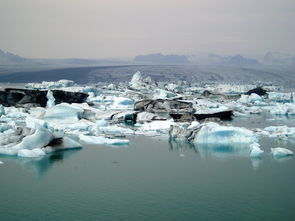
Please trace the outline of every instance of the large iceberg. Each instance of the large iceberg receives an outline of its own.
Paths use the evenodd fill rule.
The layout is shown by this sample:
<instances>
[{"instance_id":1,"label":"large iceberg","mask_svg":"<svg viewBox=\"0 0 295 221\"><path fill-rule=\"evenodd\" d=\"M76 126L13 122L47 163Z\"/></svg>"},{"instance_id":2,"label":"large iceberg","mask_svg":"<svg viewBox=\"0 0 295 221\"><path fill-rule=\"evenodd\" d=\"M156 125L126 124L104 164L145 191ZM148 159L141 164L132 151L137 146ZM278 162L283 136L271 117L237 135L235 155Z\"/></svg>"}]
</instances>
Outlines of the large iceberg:
<instances>
[{"instance_id":1,"label":"large iceberg","mask_svg":"<svg viewBox=\"0 0 295 221\"><path fill-rule=\"evenodd\" d=\"M80 119L83 112L83 109L76 106L65 103L61 103L63 104L59 104L47 109L43 118L43 120L52 123L56 123L60 124L65 123L71 123L78 122L79 118Z\"/></svg>"},{"instance_id":2,"label":"large iceberg","mask_svg":"<svg viewBox=\"0 0 295 221\"><path fill-rule=\"evenodd\" d=\"M0 154L8 155L12 155L27 156L25 155L32 156L40 156L45 155L38 149L45 147L54 137L52 133L47 129L41 126L37 125L34 133L23 138L21 142L12 146L11 145L7 145L3 147L0 147Z\"/></svg>"},{"instance_id":3,"label":"large iceberg","mask_svg":"<svg viewBox=\"0 0 295 221\"><path fill-rule=\"evenodd\" d=\"M201 144L223 144L227 145L234 144L248 144L257 143L258 140L253 132L245 128L236 127L228 126L220 126L219 124L212 122L208 122L203 125L200 130L196 135L194 139L194 142Z\"/></svg>"}]
</instances>

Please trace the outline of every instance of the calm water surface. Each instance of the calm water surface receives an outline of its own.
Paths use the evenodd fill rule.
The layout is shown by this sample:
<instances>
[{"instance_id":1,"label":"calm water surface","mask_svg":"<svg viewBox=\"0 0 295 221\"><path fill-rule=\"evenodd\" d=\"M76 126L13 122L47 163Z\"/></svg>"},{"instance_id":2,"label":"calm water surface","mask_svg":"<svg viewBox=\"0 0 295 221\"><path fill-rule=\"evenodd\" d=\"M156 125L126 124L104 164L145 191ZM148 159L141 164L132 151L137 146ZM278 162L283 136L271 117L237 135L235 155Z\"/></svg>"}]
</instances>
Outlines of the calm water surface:
<instances>
[{"instance_id":1,"label":"calm water surface","mask_svg":"<svg viewBox=\"0 0 295 221\"><path fill-rule=\"evenodd\" d=\"M62 152L37 160L2 157L0 159L4 164L0 165L0 221L23 220L27 221L44 220L85 220L90 221L145 220L174 221L187 220L218 221L229 220L281 220L288 221L295 220L295 158L274 159L269 155L270 148L278 146L287 147L294 151L295 147L293 143L264 138L259 141L266 152L261 160L252 160L242 152L238 152L225 148L215 148L208 150L197 146L179 143L169 143L166 138L136 137L130 137L130 147L115 148L103 145L95 146L86 146L81 150ZM241 123L236 119L233 124Z\"/></svg>"}]
</instances>

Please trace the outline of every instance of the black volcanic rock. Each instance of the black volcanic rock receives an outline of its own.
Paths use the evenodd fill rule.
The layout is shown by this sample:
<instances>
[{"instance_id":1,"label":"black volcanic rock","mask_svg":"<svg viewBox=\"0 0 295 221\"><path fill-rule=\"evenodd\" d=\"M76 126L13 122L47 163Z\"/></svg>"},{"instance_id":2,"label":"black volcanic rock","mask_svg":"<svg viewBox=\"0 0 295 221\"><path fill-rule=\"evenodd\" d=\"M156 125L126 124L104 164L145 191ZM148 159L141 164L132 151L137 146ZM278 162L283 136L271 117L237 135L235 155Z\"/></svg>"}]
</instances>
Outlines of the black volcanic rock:
<instances>
[{"instance_id":1,"label":"black volcanic rock","mask_svg":"<svg viewBox=\"0 0 295 221\"><path fill-rule=\"evenodd\" d=\"M3 91L0 91L0 103L4 106L16 106L21 107L30 104L34 106L37 106L46 107L47 101L47 90L39 90L23 89L11 88L7 88ZM88 96L88 94L80 92L73 92L58 90L52 90L53 95L55 99L55 103L57 104L65 102L66 103L81 103L85 102Z\"/></svg>"},{"instance_id":2,"label":"black volcanic rock","mask_svg":"<svg viewBox=\"0 0 295 221\"><path fill-rule=\"evenodd\" d=\"M176 100L161 99L151 100L148 99L146 100L139 101L134 104L134 110L140 111L144 111L154 113L159 112L178 113L185 113L189 112L192 113L193 111L193 107L192 103Z\"/></svg>"},{"instance_id":3,"label":"black volcanic rock","mask_svg":"<svg viewBox=\"0 0 295 221\"><path fill-rule=\"evenodd\" d=\"M247 95L252 95L250 94L254 93L260 96L263 96L267 94L267 91L265 90L261 87L257 87L257 88L252 89L245 93Z\"/></svg>"},{"instance_id":4,"label":"black volcanic rock","mask_svg":"<svg viewBox=\"0 0 295 221\"><path fill-rule=\"evenodd\" d=\"M217 118L221 120L231 120L233 115L233 111L229 110L231 111L223 111L214 113L206 114L195 114L193 115L196 119L200 121L201 120L209 118Z\"/></svg>"}]
</instances>

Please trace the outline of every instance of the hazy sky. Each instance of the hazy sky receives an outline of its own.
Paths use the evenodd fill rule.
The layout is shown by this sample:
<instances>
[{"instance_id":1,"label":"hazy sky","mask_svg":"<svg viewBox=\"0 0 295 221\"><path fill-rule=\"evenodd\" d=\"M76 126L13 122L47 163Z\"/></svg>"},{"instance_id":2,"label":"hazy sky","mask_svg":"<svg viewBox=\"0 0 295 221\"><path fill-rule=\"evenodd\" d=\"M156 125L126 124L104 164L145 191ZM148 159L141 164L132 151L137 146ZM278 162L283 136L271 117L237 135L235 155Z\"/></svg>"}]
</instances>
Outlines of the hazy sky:
<instances>
[{"instance_id":1,"label":"hazy sky","mask_svg":"<svg viewBox=\"0 0 295 221\"><path fill-rule=\"evenodd\" d=\"M261 56L268 51L277 51L295 54L295 0L0 0L0 48L26 57L59 58L70 57L93 58L126 58L141 54L160 52L167 54L192 54L198 52L212 52L226 55L239 53L252 56Z\"/></svg>"}]
</instances>

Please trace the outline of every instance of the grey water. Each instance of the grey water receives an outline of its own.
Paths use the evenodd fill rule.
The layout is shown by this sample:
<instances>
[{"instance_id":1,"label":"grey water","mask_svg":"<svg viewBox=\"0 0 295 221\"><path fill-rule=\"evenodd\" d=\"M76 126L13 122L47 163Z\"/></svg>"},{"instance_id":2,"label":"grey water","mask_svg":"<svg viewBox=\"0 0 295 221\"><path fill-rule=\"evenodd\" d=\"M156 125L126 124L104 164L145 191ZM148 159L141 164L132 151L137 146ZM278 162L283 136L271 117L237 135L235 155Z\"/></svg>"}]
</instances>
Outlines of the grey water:
<instances>
[{"instance_id":1,"label":"grey water","mask_svg":"<svg viewBox=\"0 0 295 221\"><path fill-rule=\"evenodd\" d=\"M295 157L275 159L270 155L270 148L278 146L286 147L294 151L295 147L291 141L283 141L266 138L260 138L259 142L265 153L261 159L250 159L248 155L223 147L209 149L191 144L183 143L169 142L167 137L158 137L130 136L130 146L117 148L103 145L85 145L83 149L56 153L41 159L25 159L0 156L0 160L5 164L0 165L0 221L28 220L32 221L43 220L67 220L108 221L157 220L161 221L198 220L217 220L221 221L238 220L282 220L287 221L295 220ZM248 127L252 125L251 121L243 118L237 118L230 123L234 125L242 123ZM293 124L295 120L282 118L277 122ZM259 126L272 125L266 118Z\"/></svg>"}]
</instances>

